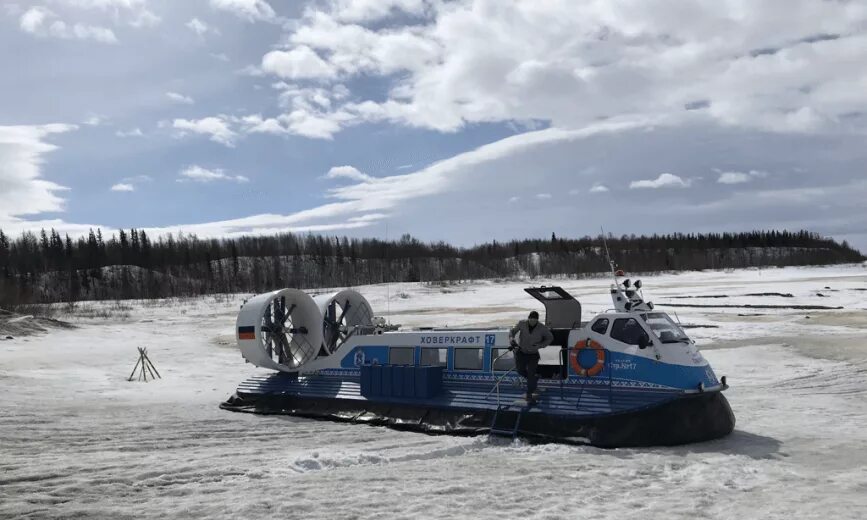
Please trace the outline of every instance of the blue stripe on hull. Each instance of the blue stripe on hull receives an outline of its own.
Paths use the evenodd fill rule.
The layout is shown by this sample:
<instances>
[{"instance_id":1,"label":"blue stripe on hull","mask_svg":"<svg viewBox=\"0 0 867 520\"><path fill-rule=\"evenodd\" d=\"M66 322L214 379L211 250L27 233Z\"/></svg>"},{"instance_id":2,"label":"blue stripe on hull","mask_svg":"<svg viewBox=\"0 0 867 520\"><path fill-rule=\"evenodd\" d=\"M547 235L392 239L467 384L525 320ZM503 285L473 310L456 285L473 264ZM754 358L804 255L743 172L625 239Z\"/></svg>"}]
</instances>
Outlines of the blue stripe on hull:
<instances>
[{"instance_id":1,"label":"blue stripe on hull","mask_svg":"<svg viewBox=\"0 0 867 520\"><path fill-rule=\"evenodd\" d=\"M446 378L443 384L443 392L435 398L427 399L399 398L380 398L369 400L361 396L358 377L348 377L318 376L295 378L280 374L252 377L240 384L237 390L237 394L259 397L277 398L281 396L326 399L354 400L367 402L401 404L426 408L473 410L496 410L498 404L509 404L523 396L523 389L505 381L501 384L499 402L496 393L487 395L493 387L493 379L486 382L472 382ZM559 381L541 380L539 386L541 393L538 404L530 409L528 413L562 416L585 417L624 413L660 404L683 395L681 390L619 386L609 386L606 378L605 385L595 384L582 385L573 380L561 387Z\"/></svg>"}]
</instances>

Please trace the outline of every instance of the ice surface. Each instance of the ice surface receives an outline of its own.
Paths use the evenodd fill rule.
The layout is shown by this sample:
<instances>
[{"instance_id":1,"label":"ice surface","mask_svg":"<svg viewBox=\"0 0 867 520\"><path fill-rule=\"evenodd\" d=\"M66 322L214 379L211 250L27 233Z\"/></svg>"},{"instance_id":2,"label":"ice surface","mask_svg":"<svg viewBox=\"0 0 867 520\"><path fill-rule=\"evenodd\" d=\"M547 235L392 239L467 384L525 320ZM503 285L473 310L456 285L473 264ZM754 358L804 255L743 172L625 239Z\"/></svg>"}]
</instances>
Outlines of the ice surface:
<instances>
[{"instance_id":1,"label":"ice surface","mask_svg":"<svg viewBox=\"0 0 867 520\"><path fill-rule=\"evenodd\" d=\"M602 450L594 448L418 434L376 427L226 412L216 408L254 370L234 349L233 326L241 296L125 303L133 309L116 318L68 317L79 327L0 342L0 517L207 518L580 518L867 519L867 290L867 270L860 266L705 272L643 277L646 296L654 302L846 306L840 311L677 308L681 322L718 328L690 328L719 375L727 375L732 388L726 393L739 420L735 433L723 440L675 448ZM408 325L507 325L539 305L521 290L525 282L476 282L445 287L405 284L359 288L380 315L389 307L391 321ZM586 318L609 306L606 279L534 281L561 284L582 300ZM151 383L125 382L136 360L136 346L145 346L163 378ZM766 292L792 293L793 298L743 295ZM728 295L724 298L673 299L689 295Z\"/></svg>"}]
</instances>

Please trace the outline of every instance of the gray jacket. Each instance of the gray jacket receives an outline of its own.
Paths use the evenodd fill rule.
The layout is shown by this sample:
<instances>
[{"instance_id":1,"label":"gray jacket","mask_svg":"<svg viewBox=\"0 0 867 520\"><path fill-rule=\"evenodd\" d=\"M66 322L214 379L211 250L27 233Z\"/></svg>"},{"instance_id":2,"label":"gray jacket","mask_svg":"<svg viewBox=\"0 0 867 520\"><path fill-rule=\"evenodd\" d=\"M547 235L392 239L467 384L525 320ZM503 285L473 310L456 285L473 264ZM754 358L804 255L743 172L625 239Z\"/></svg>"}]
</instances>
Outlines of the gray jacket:
<instances>
[{"instance_id":1,"label":"gray jacket","mask_svg":"<svg viewBox=\"0 0 867 520\"><path fill-rule=\"evenodd\" d=\"M521 352L527 354L537 354L540 349L549 345L553 340L553 336L547 327L539 321L531 332L527 320L520 320L517 325L510 330L509 336L510 340L515 338L519 334L518 344Z\"/></svg>"}]
</instances>

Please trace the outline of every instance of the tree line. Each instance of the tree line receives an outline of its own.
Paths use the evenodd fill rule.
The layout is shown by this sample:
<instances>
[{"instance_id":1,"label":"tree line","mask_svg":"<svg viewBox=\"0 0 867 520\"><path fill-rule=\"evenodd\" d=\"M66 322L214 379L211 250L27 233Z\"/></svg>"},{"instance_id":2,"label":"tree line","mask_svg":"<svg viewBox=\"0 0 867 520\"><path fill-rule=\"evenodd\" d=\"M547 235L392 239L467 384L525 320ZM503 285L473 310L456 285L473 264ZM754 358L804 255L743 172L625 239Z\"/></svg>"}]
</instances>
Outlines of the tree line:
<instances>
[{"instance_id":1,"label":"tree line","mask_svg":"<svg viewBox=\"0 0 867 520\"><path fill-rule=\"evenodd\" d=\"M581 276L607 271L606 244L612 259L629 271L640 272L845 263L865 260L862 254L848 245L808 231L757 231L736 233L672 234L641 236L599 237L531 239L487 243L470 247L457 247L444 242L426 243L407 235L395 240L283 233L267 236L204 239L184 234L151 237L142 229L119 230L106 237L101 229L91 230L87 235L73 239L52 229L37 234L28 231L12 239L0 229L0 306L95 299L152 298L231 292L258 292L285 287L313 288L350 286L388 282L438 282L473 279L570 275Z\"/></svg>"}]
</instances>

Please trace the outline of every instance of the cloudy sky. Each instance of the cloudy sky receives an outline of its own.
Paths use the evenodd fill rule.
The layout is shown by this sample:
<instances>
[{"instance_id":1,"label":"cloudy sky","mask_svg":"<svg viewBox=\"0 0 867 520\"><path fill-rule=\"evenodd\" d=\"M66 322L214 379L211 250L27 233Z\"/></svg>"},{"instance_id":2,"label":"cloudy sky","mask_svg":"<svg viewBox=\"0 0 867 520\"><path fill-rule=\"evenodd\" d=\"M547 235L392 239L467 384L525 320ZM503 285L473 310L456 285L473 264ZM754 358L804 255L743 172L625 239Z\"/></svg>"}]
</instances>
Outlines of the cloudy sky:
<instances>
[{"instance_id":1,"label":"cloudy sky","mask_svg":"<svg viewBox=\"0 0 867 520\"><path fill-rule=\"evenodd\" d=\"M507 2L500 0L327 0L300 2L266 0L3 0L0 15L0 228L12 233L46 226L74 234L93 226L224 236L292 230L369 237L410 233L422 239L469 244L495 239L596 234L601 226L614 234L805 228L867 248L867 2L840 0L587 0Z\"/></svg>"}]
</instances>

